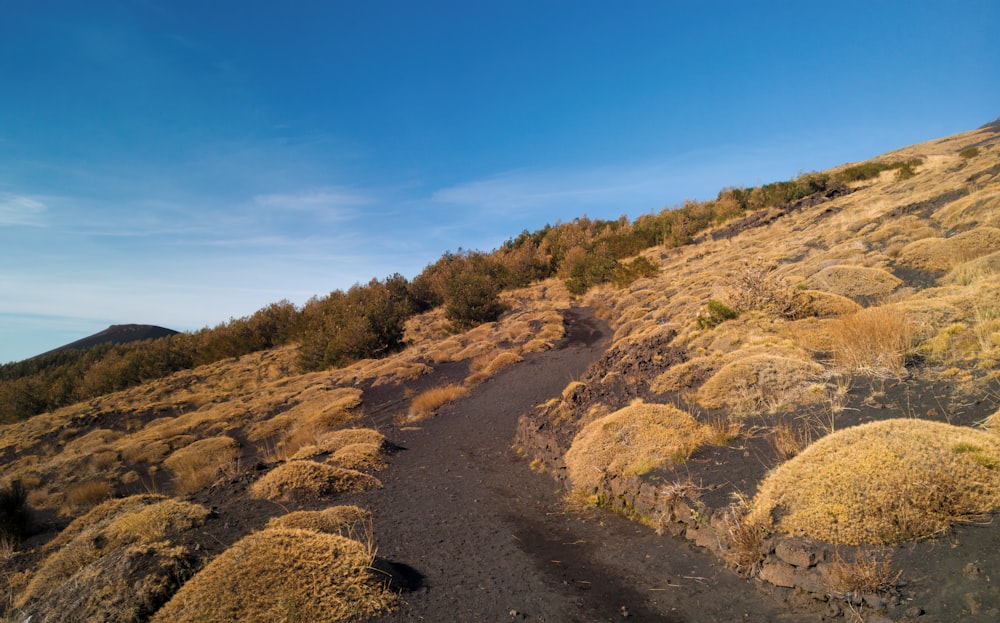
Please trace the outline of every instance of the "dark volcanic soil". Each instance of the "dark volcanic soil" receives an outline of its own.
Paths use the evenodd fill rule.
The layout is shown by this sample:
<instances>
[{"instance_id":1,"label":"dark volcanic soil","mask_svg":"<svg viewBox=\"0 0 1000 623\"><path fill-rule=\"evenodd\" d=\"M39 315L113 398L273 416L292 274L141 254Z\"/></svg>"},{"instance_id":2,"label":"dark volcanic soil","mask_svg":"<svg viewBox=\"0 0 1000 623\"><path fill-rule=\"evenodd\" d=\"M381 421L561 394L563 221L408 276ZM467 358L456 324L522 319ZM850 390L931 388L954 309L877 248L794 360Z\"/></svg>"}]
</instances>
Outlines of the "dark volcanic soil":
<instances>
[{"instance_id":1,"label":"dark volcanic soil","mask_svg":"<svg viewBox=\"0 0 1000 623\"><path fill-rule=\"evenodd\" d=\"M568 319L568 336L557 349L533 357L476 387L470 394L414 427L382 429L392 442L403 448L389 457L389 467L379 474L385 487L350 499L374 513L374 538L380 556L405 587L400 608L377 621L656 621L679 622L809 620L800 616L787 619L778 612L788 608L724 568L709 555L678 539L658 536L648 528L603 511L571 511L563 501L564 492L550 475L536 473L511 448L519 415L558 393L603 353L609 331L586 310L575 310Z\"/></svg>"}]
</instances>

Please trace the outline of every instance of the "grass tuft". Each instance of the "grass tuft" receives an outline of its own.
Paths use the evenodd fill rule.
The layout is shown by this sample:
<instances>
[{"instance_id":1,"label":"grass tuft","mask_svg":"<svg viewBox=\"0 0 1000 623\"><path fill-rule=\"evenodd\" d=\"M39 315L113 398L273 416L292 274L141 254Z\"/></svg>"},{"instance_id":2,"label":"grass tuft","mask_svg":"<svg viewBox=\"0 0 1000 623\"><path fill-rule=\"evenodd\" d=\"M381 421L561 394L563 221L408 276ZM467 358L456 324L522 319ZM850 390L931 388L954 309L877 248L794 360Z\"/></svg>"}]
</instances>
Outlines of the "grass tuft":
<instances>
[{"instance_id":1,"label":"grass tuft","mask_svg":"<svg viewBox=\"0 0 1000 623\"><path fill-rule=\"evenodd\" d=\"M250 494L255 497L275 501L304 501L343 493L360 491L381 486L381 482L372 476L360 472L306 460L287 462L277 467L250 486Z\"/></svg>"},{"instance_id":2,"label":"grass tuft","mask_svg":"<svg viewBox=\"0 0 1000 623\"><path fill-rule=\"evenodd\" d=\"M429 416L446 404L458 399L467 394L468 389L460 385L453 384L427 390L413 398L407 416L409 421L417 421Z\"/></svg>"},{"instance_id":3,"label":"grass tuft","mask_svg":"<svg viewBox=\"0 0 1000 623\"><path fill-rule=\"evenodd\" d=\"M385 581L372 570L374 555L370 546L341 536L302 529L269 528L243 538L217 557L183 586L165 606L151 619L152 623L200 623L206 621L238 621L249 623L304 621L340 622L366 620L390 609L397 600Z\"/></svg>"},{"instance_id":4,"label":"grass tuft","mask_svg":"<svg viewBox=\"0 0 1000 623\"><path fill-rule=\"evenodd\" d=\"M895 307L882 306L864 309L854 314L837 319L830 326L834 361L854 373L880 378L899 377L904 373L907 358L912 349L913 329L905 315Z\"/></svg>"},{"instance_id":5,"label":"grass tuft","mask_svg":"<svg viewBox=\"0 0 1000 623\"><path fill-rule=\"evenodd\" d=\"M884 545L933 537L957 522L966 521L1000 508L1000 471L993 466L1000 462L1000 439L988 432L936 422L913 419L892 419L844 429L822 438L779 467L760 484L749 518L782 532L836 543Z\"/></svg>"},{"instance_id":6,"label":"grass tuft","mask_svg":"<svg viewBox=\"0 0 1000 623\"><path fill-rule=\"evenodd\" d=\"M239 446L235 440L225 436L220 436L199 440L175 451L164 460L164 465L175 474L175 491L181 495L197 491L214 482L222 468L234 462L239 457Z\"/></svg>"},{"instance_id":7,"label":"grass tuft","mask_svg":"<svg viewBox=\"0 0 1000 623\"><path fill-rule=\"evenodd\" d=\"M589 494L595 492L604 474L621 475L642 474L670 463L682 463L700 446L709 442L715 435L710 427L700 424L690 415L672 406L637 402L632 405L589 423L577 434L565 456L565 461L571 482L575 488Z\"/></svg>"}]
</instances>

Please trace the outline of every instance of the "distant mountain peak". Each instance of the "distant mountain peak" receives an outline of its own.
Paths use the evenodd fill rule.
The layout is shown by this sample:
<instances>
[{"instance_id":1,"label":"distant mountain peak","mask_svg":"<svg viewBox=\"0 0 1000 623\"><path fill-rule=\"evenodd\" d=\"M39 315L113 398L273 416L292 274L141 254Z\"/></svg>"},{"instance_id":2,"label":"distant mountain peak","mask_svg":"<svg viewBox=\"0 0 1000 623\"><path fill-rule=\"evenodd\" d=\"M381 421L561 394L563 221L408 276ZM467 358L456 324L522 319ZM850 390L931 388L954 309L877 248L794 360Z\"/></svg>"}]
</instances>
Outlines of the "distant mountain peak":
<instances>
[{"instance_id":1,"label":"distant mountain peak","mask_svg":"<svg viewBox=\"0 0 1000 623\"><path fill-rule=\"evenodd\" d=\"M142 324L118 324L110 326L106 329L92 335L51 350L44 354L65 350L76 349L80 350L107 343L122 344L149 339L153 339L170 336L178 333L177 331L159 326Z\"/></svg>"}]
</instances>

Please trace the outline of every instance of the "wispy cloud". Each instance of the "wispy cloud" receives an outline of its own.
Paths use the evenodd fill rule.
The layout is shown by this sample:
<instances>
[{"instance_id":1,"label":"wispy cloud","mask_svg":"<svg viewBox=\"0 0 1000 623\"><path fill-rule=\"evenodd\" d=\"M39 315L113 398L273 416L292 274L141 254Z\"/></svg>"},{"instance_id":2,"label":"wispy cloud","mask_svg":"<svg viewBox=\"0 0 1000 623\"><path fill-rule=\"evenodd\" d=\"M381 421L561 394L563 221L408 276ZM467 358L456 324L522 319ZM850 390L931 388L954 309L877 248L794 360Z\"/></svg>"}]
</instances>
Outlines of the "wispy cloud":
<instances>
[{"instance_id":1,"label":"wispy cloud","mask_svg":"<svg viewBox=\"0 0 1000 623\"><path fill-rule=\"evenodd\" d=\"M40 200L26 196L7 193L0 193L0 225L42 227L47 224L45 219L46 205Z\"/></svg>"},{"instance_id":2,"label":"wispy cloud","mask_svg":"<svg viewBox=\"0 0 1000 623\"><path fill-rule=\"evenodd\" d=\"M253 204L277 212L305 212L324 220L348 220L358 216L357 208L374 204L374 198L367 194L353 190L337 188L326 188L290 193L260 194L253 197Z\"/></svg>"},{"instance_id":3,"label":"wispy cloud","mask_svg":"<svg viewBox=\"0 0 1000 623\"><path fill-rule=\"evenodd\" d=\"M438 190L431 196L434 201L450 204L472 206L488 212L507 213L512 210L523 211L535 208L567 203L588 204L618 198L648 184L648 180L637 179L635 175L625 175L621 172L607 169L569 171L563 170L516 170Z\"/></svg>"}]
</instances>

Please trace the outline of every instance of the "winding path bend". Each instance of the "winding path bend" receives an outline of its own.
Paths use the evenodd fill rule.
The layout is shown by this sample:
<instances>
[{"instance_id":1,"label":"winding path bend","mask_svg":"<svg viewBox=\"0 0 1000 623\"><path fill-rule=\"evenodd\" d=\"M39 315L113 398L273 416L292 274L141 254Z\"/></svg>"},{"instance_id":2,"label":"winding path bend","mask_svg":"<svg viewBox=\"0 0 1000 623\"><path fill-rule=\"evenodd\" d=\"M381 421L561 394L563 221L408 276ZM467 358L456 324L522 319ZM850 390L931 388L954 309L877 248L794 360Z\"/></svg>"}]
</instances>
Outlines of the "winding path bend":
<instances>
[{"instance_id":1,"label":"winding path bend","mask_svg":"<svg viewBox=\"0 0 1000 623\"><path fill-rule=\"evenodd\" d=\"M552 350L535 355L491 378L417 427L395 428L387 432L391 442L403 448L389 457L389 467L380 474L385 488L363 494L357 501L374 512L374 538L380 558L391 561L411 585L398 609L376 621L492 622L521 620L559 623L608 621L713 622L782 620L778 604L723 568L708 555L677 539L657 536L648 528L602 511L567 511L560 485L548 475L535 473L511 448L519 415L559 393L602 354L608 342L608 327L594 318L591 310L577 308L567 313L567 337Z\"/></svg>"}]
</instances>

